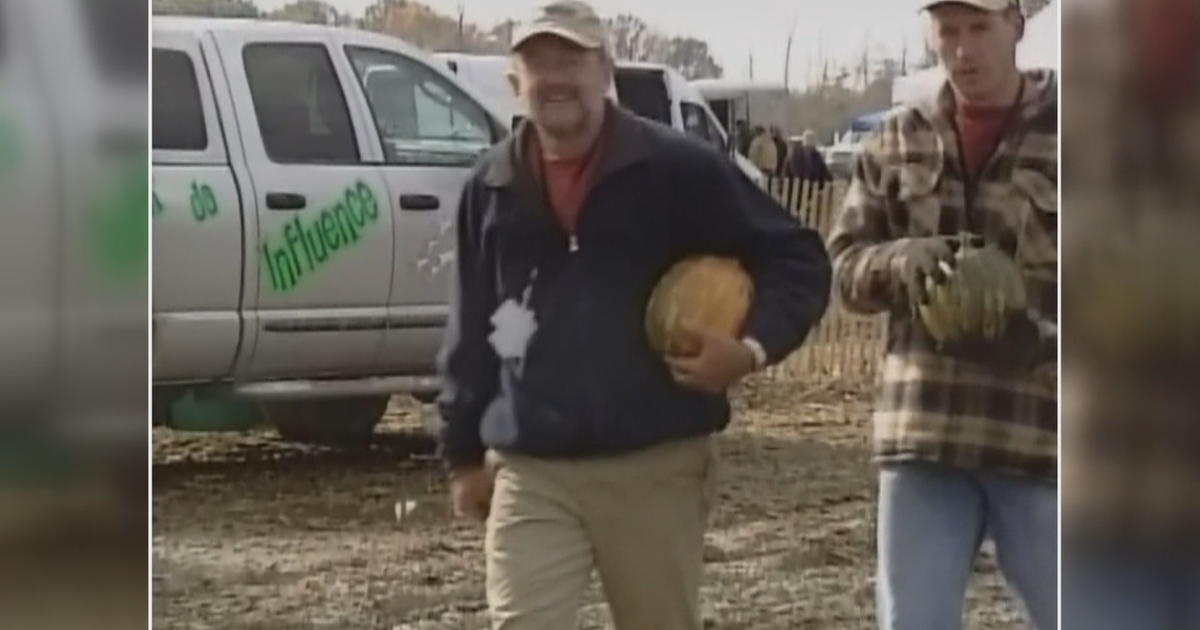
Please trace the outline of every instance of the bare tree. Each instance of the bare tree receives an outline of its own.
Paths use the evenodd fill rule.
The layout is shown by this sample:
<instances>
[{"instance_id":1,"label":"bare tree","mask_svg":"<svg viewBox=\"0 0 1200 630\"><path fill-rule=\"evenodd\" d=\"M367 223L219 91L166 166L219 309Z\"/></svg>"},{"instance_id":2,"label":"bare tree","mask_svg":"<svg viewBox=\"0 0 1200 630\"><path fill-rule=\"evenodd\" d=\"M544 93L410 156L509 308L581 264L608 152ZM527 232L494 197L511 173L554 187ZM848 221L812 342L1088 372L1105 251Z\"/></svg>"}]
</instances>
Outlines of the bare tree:
<instances>
[{"instance_id":1,"label":"bare tree","mask_svg":"<svg viewBox=\"0 0 1200 630\"><path fill-rule=\"evenodd\" d=\"M792 45L795 32L796 23L798 19L798 15L793 18L790 26L786 43L785 52L784 75L784 85L785 91L789 89L790 83L790 66Z\"/></svg>"},{"instance_id":2,"label":"bare tree","mask_svg":"<svg viewBox=\"0 0 1200 630\"><path fill-rule=\"evenodd\" d=\"M494 40L502 44L506 50L510 48L513 40L513 33L515 26L515 21L511 19L507 19L488 32L488 35Z\"/></svg>"},{"instance_id":3,"label":"bare tree","mask_svg":"<svg viewBox=\"0 0 1200 630\"><path fill-rule=\"evenodd\" d=\"M646 60L671 66L680 72L686 79L691 80L706 78L720 78L723 74L723 69L712 57L706 42L688 37L675 37L665 42L664 53L661 57L652 58Z\"/></svg>"},{"instance_id":4,"label":"bare tree","mask_svg":"<svg viewBox=\"0 0 1200 630\"><path fill-rule=\"evenodd\" d=\"M274 20L289 21L315 24L344 25L350 23L350 17L339 13L335 8L326 2L318 0L296 0L270 13L266 16Z\"/></svg>"},{"instance_id":5,"label":"bare tree","mask_svg":"<svg viewBox=\"0 0 1200 630\"><path fill-rule=\"evenodd\" d=\"M648 25L639 18L630 14L620 14L615 18L606 20L610 36L613 54L616 59L634 61L643 56L643 46L645 46L645 37L650 29Z\"/></svg>"},{"instance_id":6,"label":"bare tree","mask_svg":"<svg viewBox=\"0 0 1200 630\"><path fill-rule=\"evenodd\" d=\"M443 15L420 3L403 0L377 0L376 4L368 7L362 22L363 28L395 36L431 51L456 51L480 54L502 54L508 50L506 44L492 35L481 31L473 25L467 23L462 13L456 18Z\"/></svg>"},{"instance_id":7,"label":"bare tree","mask_svg":"<svg viewBox=\"0 0 1200 630\"><path fill-rule=\"evenodd\" d=\"M614 59L627 61L660 63L673 67L690 80L701 78L714 78L722 76L723 70L714 60L706 42L690 37L668 37L632 14L622 14L606 21Z\"/></svg>"},{"instance_id":8,"label":"bare tree","mask_svg":"<svg viewBox=\"0 0 1200 630\"><path fill-rule=\"evenodd\" d=\"M246 0L153 0L152 7L153 14L170 15L188 15L212 17L246 17L255 18L260 16L260 12L252 1Z\"/></svg>"}]
</instances>

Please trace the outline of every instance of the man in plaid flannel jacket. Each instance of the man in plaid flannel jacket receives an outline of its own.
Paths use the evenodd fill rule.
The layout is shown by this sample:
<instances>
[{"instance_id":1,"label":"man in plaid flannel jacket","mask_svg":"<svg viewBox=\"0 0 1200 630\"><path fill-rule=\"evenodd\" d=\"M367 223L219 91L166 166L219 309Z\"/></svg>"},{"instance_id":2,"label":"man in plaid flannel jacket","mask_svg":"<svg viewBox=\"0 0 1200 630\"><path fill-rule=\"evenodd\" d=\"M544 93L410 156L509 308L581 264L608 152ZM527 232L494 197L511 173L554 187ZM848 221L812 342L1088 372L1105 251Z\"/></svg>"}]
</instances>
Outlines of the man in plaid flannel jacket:
<instances>
[{"instance_id":1,"label":"man in plaid flannel jacket","mask_svg":"<svg viewBox=\"0 0 1200 630\"><path fill-rule=\"evenodd\" d=\"M930 18L929 39L949 80L924 100L895 109L860 151L848 195L830 239L838 296L850 311L889 314L888 337L873 425L875 458L880 465L877 604L880 628L922 630L960 628L965 584L985 533L995 541L999 564L1040 630L1056 627L1057 404L1056 385L1057 258L1057 85L1051 72L1018 72L1014 53L1025 22L1016 0L923 1ZM967 231L1011 255L1023 273L1030 298L1030 312L1016 319L1007 336L996 344L940 350L911 314L910 297L920 297L927 276L937 276L940 261L953 261L953 236Z\"/></svg>"}]
</instances>

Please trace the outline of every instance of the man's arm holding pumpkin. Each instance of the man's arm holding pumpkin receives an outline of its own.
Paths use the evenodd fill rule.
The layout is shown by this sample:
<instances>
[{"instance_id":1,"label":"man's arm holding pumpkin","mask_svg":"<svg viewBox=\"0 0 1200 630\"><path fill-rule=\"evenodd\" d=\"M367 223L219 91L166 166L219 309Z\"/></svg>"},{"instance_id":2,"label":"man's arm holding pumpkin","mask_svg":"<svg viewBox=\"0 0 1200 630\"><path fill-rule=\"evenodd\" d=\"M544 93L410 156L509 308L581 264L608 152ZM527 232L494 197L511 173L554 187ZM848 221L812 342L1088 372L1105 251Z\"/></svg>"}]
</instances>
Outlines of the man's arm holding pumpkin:
<instances>
[{"instance_id":1,"label":"man's arm holding pumpkin","mask_svg":"<svg viewBox=\"0 0 1200 630\"><path fill-rule=\"evenodd\" d=\"M702 251L735 257L741 261L754 281L754 296L744 330L745 339L728 341L737 346L741 356L761 359L766 365L782 360L801 344L810 329L819 321L828 304L830 288L830 262L823 243L816 232L803 226L766 193L741 174L729 160L713 152L698 164L689 165L696 170L692 175L695 213L688 221L692 237ZM751 366L761 367L755 359Z\"/></svg>"}]
</instances>

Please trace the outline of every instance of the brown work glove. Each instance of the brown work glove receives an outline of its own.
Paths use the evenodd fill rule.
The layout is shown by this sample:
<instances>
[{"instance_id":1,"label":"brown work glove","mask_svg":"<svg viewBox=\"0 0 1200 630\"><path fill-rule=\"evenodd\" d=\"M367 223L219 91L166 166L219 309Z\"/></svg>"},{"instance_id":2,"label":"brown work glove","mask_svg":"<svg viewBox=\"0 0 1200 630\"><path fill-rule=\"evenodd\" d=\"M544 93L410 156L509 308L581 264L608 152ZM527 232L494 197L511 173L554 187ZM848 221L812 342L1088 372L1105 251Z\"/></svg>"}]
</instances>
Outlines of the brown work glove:
<instances>
[{"instance_id":1,"label":"brown work glove","mask_svg":"<svg viewBox=\"0 0 1200 630\"><path fill-rule=\"evenodd\" d=\"M937 283L946 279L940 263L953 267L955 263L954 255L959 245L959 237L940 235L939 236L902 238L891 244L889 265L894 279L903 291L903 295L897 295L899 303L908 304L914 302L924 304L929 300L925 288L925 279L931 276Z\"/></svg>"}]
</instances>

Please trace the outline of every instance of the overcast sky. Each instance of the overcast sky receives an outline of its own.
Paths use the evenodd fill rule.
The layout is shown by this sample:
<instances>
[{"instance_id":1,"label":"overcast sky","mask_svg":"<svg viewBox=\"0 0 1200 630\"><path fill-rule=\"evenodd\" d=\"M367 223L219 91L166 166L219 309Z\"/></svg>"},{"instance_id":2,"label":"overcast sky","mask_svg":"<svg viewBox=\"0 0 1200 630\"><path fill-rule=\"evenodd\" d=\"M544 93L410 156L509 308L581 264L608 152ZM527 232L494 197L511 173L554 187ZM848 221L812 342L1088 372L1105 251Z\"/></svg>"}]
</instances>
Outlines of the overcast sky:
<instances>
[{"instance_id":1,"label":"overcast sky","mask_svg":"<svg viewBox=\"0 0 1200 630\"><path fill-rule=\"evenodd\" d=\"M719 2L692 0L591 0L592 6L604 17L612 17L620 13L632 13L667 35L691 36L708 42L714 57L729 78L749 78L749 59L753 55L754 79L782 82L786 42L790 26L796 24L790 66L791 86L804 85L810 66L818 66L820 45L823 41L826 58L847 62L860 56L865 43L870 42L873 58L887 54L898 58L903 45L907 42L910 60L920 58L923 23L914 8L918 3L914 0L723 0ZM546 0L419 0L445 15L456 15L460 3L465 6L466 20L487 29L508 19L522 20ZM374 0L325 0L342 11L359 17ZM289 0L255 0L260 9L271 10L287 4Z\"/></svg>"}]
</instances>

